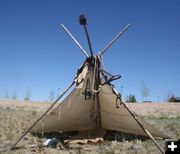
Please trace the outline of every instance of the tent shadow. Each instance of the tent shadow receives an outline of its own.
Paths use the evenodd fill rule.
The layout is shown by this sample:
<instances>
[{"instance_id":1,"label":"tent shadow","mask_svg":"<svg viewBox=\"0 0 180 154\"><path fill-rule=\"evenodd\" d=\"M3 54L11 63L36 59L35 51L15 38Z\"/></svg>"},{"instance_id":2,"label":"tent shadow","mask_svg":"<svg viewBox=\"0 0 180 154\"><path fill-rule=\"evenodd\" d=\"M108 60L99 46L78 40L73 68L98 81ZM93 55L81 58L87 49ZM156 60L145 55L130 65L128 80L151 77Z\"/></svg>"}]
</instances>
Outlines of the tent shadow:
<instances>
[{"instance_id":1,"label":"tent shadow","mask_svg":"<svg viewBox=\"0 0 180 154\"><path fill-rule=\"evenodd\" d=\"M117 141L122 142L126 140L127 141L131 141L138 140L145 141L149 139L149 137L148 137L137 135L130 134L121 132L113 131L107 131L104 137L105 140L112 141L116 140Z\"/></svg>"},{"instance_id":2,"label":"tent shadow","mask_svg":"<svg viewBox=\"0 0 180 154\"><path fill-rule=\"evenodd\" d=\"M127 140L125 141L130 141L139 140L144 141L149 139L149 137L148 137L137 135L130 134L121 132L113 131L106 131L105 135L103 136L104 140L113 141L115 140L121 142ZM71 132L61 133L45 133L44 132L43 137L41 133L35 135L40 138L48 138L46 139L52 138L56 138L60 141L63 142L64 140L71 139L82 139L86 138L87 140L87 136L83 136L79 135L79 133L75 131ZM101 136L96 136L99 137L103 137Z\"/></svg>"},{"instance_id":3,"label":"tent shadow","mask_svg":"<svg viewBox=\"0 0 180 154\"><path fill-rule=\"evenodd\" d=\"M79 134L77 133L79 132L73 131L72 132L60 133L56 132L48 133L42 133L44 134L40 133L30 133L33 135L38 137L39 138L46 138L47 139L56 138L61 141L63 140L72 138L72 139Z\"/></svg>"},{"instance_id":4,"label":"tent shadow","mask_svg":"<svg viewBox=\"0 0 180 154\"><path fill-rule=\"evenodd\" d=\"M10 152L12 150L16 150L25 149L25 147L23 146L17 146L13 148L11 146L10 148Z\"/></svg>"}]
</instances>

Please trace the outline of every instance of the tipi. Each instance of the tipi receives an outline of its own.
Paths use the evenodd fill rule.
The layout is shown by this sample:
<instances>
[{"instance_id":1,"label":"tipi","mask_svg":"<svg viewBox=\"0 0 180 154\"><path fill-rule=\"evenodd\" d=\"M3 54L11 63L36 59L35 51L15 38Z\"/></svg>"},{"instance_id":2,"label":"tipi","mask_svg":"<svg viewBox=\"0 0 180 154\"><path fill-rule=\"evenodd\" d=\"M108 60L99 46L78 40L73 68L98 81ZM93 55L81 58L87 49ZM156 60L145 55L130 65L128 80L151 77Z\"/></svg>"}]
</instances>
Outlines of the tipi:
<instances>
[{"instance_id":1,"label":"tipi","mask_svg":"<svg viewBox=\"0 0 180 154\"><path fill-rule=\"evenodd\" d=\"M106 47L95 56L94 56L91 45L87 29L86 23L86 19L83 14L80 17L80 24L84 27L86 34L90 51L90 57L86 52L64 25L61 25L71 38L78 46L86 57L85 61L82 65L77 71L75 78L71 84L63 93L39 119L26 131L24 135L28 132L44 132L48 133L53 132L84 131L88 131L98 136L102 131L111 130L119 131L127 133L145 136L148 136L156 143L153 137L163 138L167 138L169 137L155 129L150 125L145 122L136 114L128 108L126 104L122 101L120 93L118 93L111 81L121 78L119 75L112 75L104 70L103 65L102 56L107 49L125 32L130 25L129 24L120 32L117 35ZM75 85L73 90L60 104L56 104L60 99L73 85ZM17 141L19 142L23 136Z\"/></svg>"}]
</instances>

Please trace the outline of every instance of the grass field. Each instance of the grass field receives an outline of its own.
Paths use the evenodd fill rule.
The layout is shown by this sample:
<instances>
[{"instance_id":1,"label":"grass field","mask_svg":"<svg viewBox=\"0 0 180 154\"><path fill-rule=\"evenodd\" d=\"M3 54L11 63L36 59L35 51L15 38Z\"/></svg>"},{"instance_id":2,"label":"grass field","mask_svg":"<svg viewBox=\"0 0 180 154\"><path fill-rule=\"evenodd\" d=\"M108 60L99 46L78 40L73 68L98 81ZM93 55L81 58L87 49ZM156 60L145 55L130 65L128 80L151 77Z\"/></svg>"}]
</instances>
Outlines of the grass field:
<instances>
[{"instance_id":1,"label":"grass field","mask_svg":"<svg viewBox=\"0 0 180 154\"><path fill-rule=\"evenodd\" d=\"M26 135L26 136L18 145L16 150L12 151L9 150L11 146L17 139L28 127L44 110L50 104L42 105L44 107L37 108L33 106L42 106L36 104L27 106L25 102L23 105L16 105L16 102L13 107L11 103L9 106L7 101L5 106L4 103L0 103L0 153L9 153L7 154L16 153L22 154L25 153L54 153L52 154L61 153L103 153L107 154L120 153L124 153L128 154L133 153L159 153L158 149L154 145L151 140L147 139L139 138L139 137L122 133L116 133L115 136L110 137L115 141L106 140L100 144L88 144L82 145L78 144L70 145L68 149L62 149L58 146L55 148L45 148L41 146L46 139L43 137L39 138L30 134ZM167 135L175 139L180 138L180 119L179 112L180 106L178 103L175 107L177 111L172 112L168 107L167 112L162 113L160 109L158 113L154 108L154 113L149 111L140 113L139 107L136 108L137 112L148 122L153 125ZM158 142L163 148L164 144L164 140L158 140ZM134 103L131 108L135 109Z\"/></svg>"}]
</instances>

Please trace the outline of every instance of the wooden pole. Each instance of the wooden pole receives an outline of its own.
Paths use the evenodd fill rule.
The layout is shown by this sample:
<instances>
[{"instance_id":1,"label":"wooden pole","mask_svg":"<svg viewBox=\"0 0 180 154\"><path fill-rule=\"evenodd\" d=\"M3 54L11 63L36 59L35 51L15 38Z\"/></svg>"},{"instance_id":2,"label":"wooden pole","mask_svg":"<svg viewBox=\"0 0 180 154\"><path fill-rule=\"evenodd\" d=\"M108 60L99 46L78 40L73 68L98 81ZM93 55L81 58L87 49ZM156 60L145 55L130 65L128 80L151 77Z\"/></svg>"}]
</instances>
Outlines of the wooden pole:
<instances>
[{"instance_id":1,"label":"wooden pole","mask_svg":"<svg viewBox=\"0 0 180 154\"><path fill-rule=\"evenodd\" d=\"M65 31L70 37L74 42L80 49L85 56L88 57L89 57L87 53L80 44L75 38L63 24L61 24L62 27Z\"/></svg>"},{"instance_id":2,"label":"wooden pole","mask_svg":"<svg viewBox=\"0 0 180 154\"><path fill-rule=\"evenodd\" d=\"M93 52L91 44L90 39L87 28L86 24L87 26L87 20L85 16L84 15L80 15L79 19L80 25L83 25L86 35L87 39L90 52L91 56L92 59L93 55Z\"/></svg>"},{"instance_id":3,"label":"wooden pole","mask_svg":"<svg viewBox=\"0 0 180 154\"><path fill-rule=\"evenodd\" d=\"M129 23L123 30L119 32L111 42L103 49L98 53L101 55L103 55L106 50L111 47L114 42L128 29L130 25Z\"/></svg>"},{"instance_id":4,"label":"wooden pole","mask_svg":"<svg viewBox=\"0 0 180 154\"><path fill-rule=\"evenodd\" d=\"M140 122L138 119L133 113L127 106L124 102L121 102L124 106L129 112L133 117L142 129L149 137L157 147L159 149L162 154L165 154L164 150L162 148L156 141L150 132L146 129L144 127Z\"/></svg>"},{"instance_id":5,"label":"wooden pole","mask_svg":"<svg viewBox=\"0 0 180 154\"><path fill-rule=\"evenodd\" d=\"M43 114L29 127L20 137L13 145L11 148L11 150L15 149L15 147L22 139L27 133L31 131L38 122L50 111L53 107L62 97L74 84L75 82L74 80L64 91L53 103L46 111L47 112L43 112L45 113Z\"/></svg>"}]
</instances>

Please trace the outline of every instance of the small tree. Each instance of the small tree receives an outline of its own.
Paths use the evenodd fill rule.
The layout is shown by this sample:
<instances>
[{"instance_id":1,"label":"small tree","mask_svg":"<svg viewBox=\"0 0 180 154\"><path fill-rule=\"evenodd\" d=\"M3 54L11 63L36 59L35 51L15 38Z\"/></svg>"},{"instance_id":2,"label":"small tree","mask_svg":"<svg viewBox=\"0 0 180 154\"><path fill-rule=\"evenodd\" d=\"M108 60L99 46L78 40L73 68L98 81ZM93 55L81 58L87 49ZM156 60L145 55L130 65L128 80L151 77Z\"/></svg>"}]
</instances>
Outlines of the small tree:
<instances>
[{"instance_id":1,"label":"small tree","mask_svg":"<svg viewBox=\"0 0 180 154\"><path fill-rule=\"evenodd\" d=\"M55 97L55 93L54 90L51 90L49 93L49 100L52 101L53 101Z\"/></svg>"},{"instance_id":2,"label":"small tree","mask_svg":"<svg viewBox=\"0 0 180 154\"><path fill-rule=\"evenodd\" d=\"M4 98L7 99L9 98L9 95L7 89L5 90L5 94Z\"/></svg>"},{"instance_id":3,"label":"small tree","mask_svg":"<svg viewBox=\"0 0 180 154\"><path fill-rule=\"evenodd\" d=\"M147 97L149 96L150 91L148 86L143 82L142 85L142 89L141 90L143 99L146 99L143 101L147 101Z\"/></svg>"},{"instance_id":4,"label":"small tree","mask_svg":"<svg viewBox=\"0 0 180 154\"><path fill-rule=\"evenodd\" d=\"M29 101L31 97L31 90L29 89L27 89L24 99L24 100Z\"/></svg>"},{"instance_id":5,"label":"small tree","mask_svg":"<svg viewBox=\"0 0 180 154\"><path fill-rule=\"evenodd\" d=\"M136 103L137 102L136 99L135 95L130 94L128 97L127 95L126 102Z\"/></svg>"},{"instance_id":6,"label":"small tree","mask_svg":"<svg viewBox=\"0 0 180 154\"><path fill-rule=\"evenodd\" d=\"M14 93L12 95L12 99L17 99L17 92L15 90Z\"/></svg>"},{"instance_id":7,"label":"small tree","mask_svg":"<svg viewBox=\"0 0 180 154\"><path fill-rule=\"evenodd\" d=\"M169 90L166 95L165 97L164 95L164 102L169 102L170 98L171 98L175 96L173 92L174 91Z\"/></svg>"}]
</instances>

